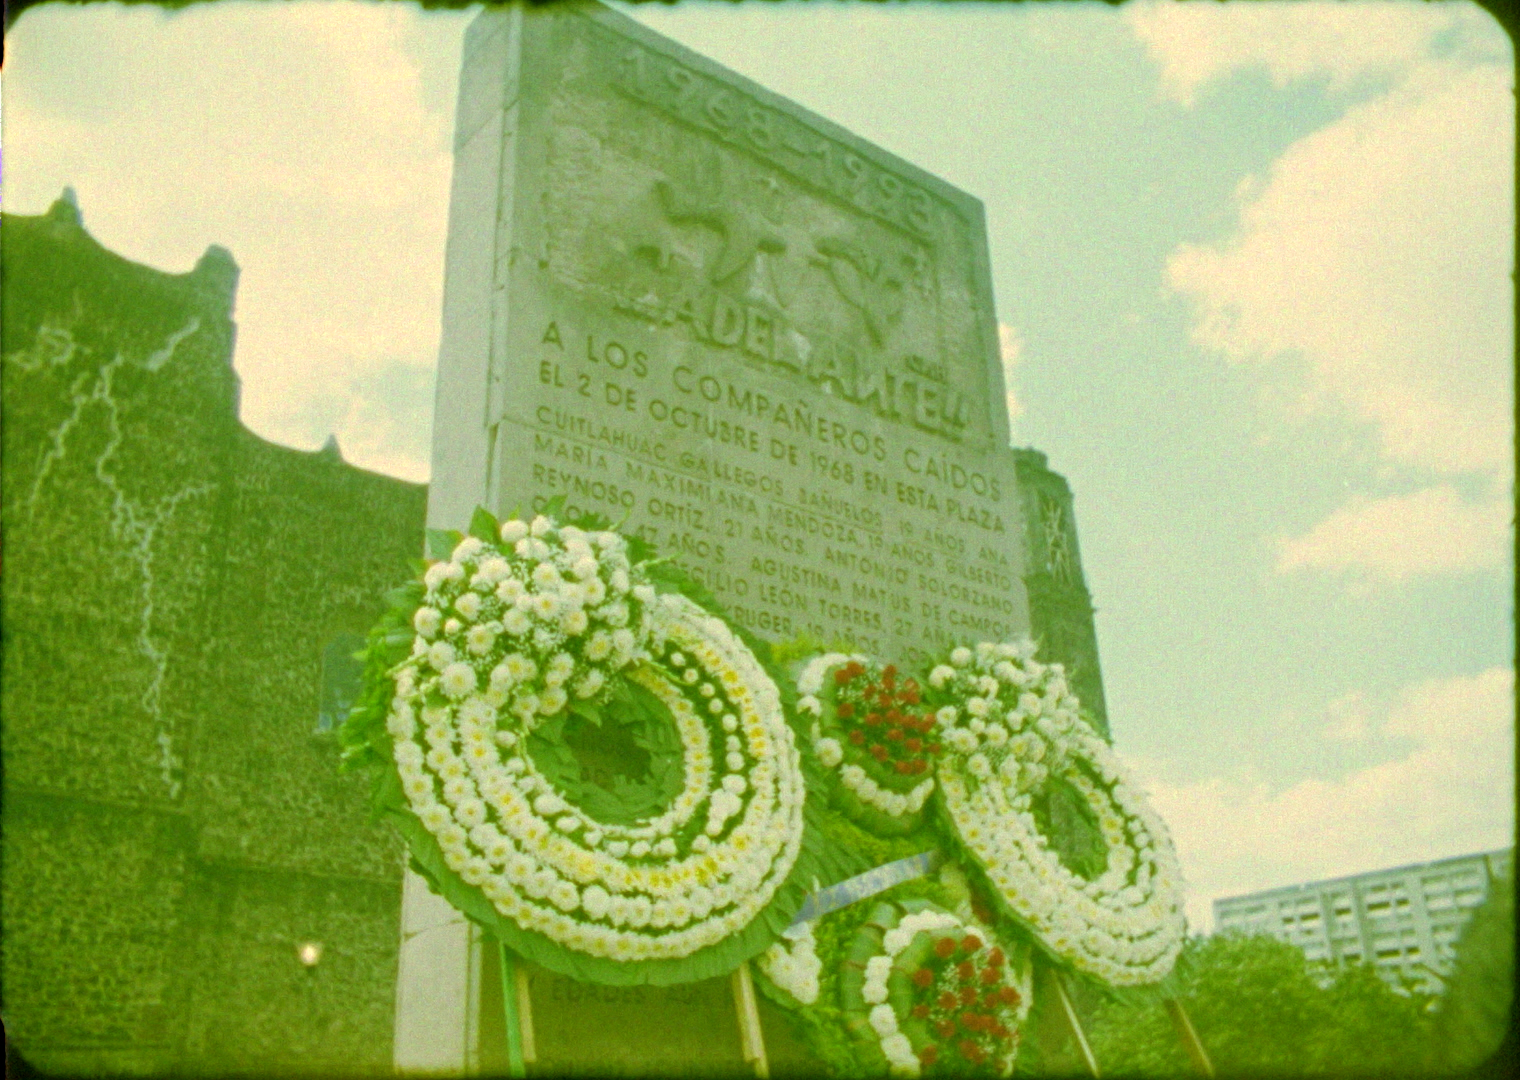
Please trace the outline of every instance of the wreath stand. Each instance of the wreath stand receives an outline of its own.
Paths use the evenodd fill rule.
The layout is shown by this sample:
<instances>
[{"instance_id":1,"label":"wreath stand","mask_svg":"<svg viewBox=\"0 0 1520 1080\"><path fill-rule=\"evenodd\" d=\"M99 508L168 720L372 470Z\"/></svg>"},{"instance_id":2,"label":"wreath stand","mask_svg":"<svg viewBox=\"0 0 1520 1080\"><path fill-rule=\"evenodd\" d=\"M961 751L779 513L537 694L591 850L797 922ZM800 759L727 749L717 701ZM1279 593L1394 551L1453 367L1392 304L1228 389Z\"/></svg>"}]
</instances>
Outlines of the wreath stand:
<instances>
[{"instance_id":1,"label":"wreath stand","mask_svg":"<svg viewBox=\"0 0 1520 1080\"><path fill-rule=\"evenodd\" d=\"M1068 991L1064 974L1055 968L1036 961L1035 983L1040 987L1036 997L1045 996L1056 1004L1055 1014L1060 1025L1071 1038L1086 1074L1097 1080L1101 1076L1098 1064L1083 1029ZM1176 998L1166 998L1163 1004L1184 1049L1198 1074L1211 1080L1215 1075L1212 1064L1180 1000Z\"/></svg>"},{"instance_id":2,"label":"wreath stand","mask_svg":"<svg viewBox=\"0 0 1520 1080\"><path fill-rule=\"evenodd\" d=\"M526 1078L527 1068L537 1060L528 977L525 969L505 946L497 944L504 1007L509 1078ZM1039 997L1054 1003L1055 1023L1071 1038L1085 1074L1099 1080L1101 1072L1070 995L1064 974L1050 965L1036 962L1035 978ZM744 1062L753 1069L756 1080L768 1080L770 1073L750 965L747 961L732 973L730 984L738 1023ZM1178 1038L1198 1074L1211 1080L1216 1072L1179 998L1168 998L1163 1003Z\"/></svg>"},{"instance_id":3,"label":"wreath stand","mask_svg":"<svg viewBox=\"0 0 1520 1080\"><path fill-rule=\"evenodd\" d=\"M514 1078L526 1078L528 1066L536 1063L537 1058L528 975L526 970L509 949L497 942L508 1059L507 1076ZM738 1021L743 1059L753 1070L757 1080L769 1080L769 1067L750 965L746 961L732 973L730 984Z\"/></svg>"}]
</instances>

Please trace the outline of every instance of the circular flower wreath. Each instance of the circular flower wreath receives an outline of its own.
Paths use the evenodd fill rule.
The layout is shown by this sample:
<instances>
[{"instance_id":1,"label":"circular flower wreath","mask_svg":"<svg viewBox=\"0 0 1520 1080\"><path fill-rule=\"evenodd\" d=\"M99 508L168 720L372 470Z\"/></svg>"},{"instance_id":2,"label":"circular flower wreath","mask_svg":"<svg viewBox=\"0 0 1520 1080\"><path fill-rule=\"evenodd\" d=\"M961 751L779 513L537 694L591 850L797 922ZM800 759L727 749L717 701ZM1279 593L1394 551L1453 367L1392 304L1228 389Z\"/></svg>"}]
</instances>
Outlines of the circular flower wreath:
<instances>
[{"instance_id":1,"label":"circular flower wreath","mask_svg":"<svg viewBox=\"0 0 1520 1080\"><path fill-rule=\"evenodd\" d=\"M939 749L934 712L923 707L920 686L911 678L900 678L894 665L876 666L864 657L830 653L811 660L797 676L798 711L813 718L809 732L818 761L836 777L834 804L847 816L874 832L891 835L913 831L921 824L923 808L934 788L933 759Z\"/></svg>"},{"instance_id":2,"label":"circular flower wreath","mask_svg":"<svg viewBox=\"0 0 1520 1080\"><path fill-rule=\"evenodd\" d=\"M1031 997L1032 969L1025 949L1012 956L983 928L924 901L879 904L857 933L840 980L840 1004L847 1026L876 1061L882 1057L893 1076L948 1075L1011 1075Z\"/></svg>"},{"instance_id":3,"label":"circular flower wreath","mask_svg":"<svg viewBox=\"0 0 1520 1080\"><path fill-rule=\"evenodd\" d=\"M928 676L937 700L945 702L937 714L946 750L936 766L942 804L961 844L987 878L1001 904L1056 956L1115 986L1160 982L1171 969L1185 938L1179 867L1165 826L1128 779L1110 748L1078 714L1078 702L1068 691L1061 665L1035 662L1032 643L959 647ZM1035 812L1039 801L1060 785L1072 792L1096 822L1104 848L1100 872L1089 879L1071 870L1053 849Z\"/></svg>"},{"instance_id":4,"label":"circular flower wreath","mask_svg":"<svg viewBox=\"0 0 1520 1080\"><path fill-rule=\"evenodd\" d=\"M747 646L722 622L679 593L657 594L617 533L559 526L545 516L500 525L500 545L470 536L425 572L423 601L412 616L413 654L389 672L395 687L386 726L406 804L437 844L446 867L483 894L494 912L574 953L624 962L674 960L724 941L754 923L792 871L802 842L805 781L776 687ZM675 726L681 757L679 793L662 813L623 824L596 819L568 798L532 754L532 733L573 707L591 714L616 691L658 702Z\"/></svg>"}]
</instances>

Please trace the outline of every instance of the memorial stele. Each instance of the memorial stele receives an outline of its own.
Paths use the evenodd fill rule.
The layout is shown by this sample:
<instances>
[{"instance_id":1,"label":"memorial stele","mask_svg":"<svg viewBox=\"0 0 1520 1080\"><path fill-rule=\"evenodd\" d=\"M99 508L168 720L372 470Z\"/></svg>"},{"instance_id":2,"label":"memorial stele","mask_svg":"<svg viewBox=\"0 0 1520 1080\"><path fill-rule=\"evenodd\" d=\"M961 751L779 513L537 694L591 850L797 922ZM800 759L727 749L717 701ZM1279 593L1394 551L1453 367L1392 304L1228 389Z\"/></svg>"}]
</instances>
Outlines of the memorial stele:
<instances>
[{"instance_id":1,"label":"memorial stele","mask_svg":"<svg viewBox=\"0 0 1520 1080\"><path fill-rule=\"evenodd\" d=\"M476 504L503 516L536 511L552 498L623 521L700 577L738 622L770 641L808 634L826 643L846 640L876 656L915 666L953 643L1006 638L1029 630L1014 476L981 202L785 99L598 4L487 8L466 31L458 103L428 516L429 527L464 529ZM478 933L411 873L404 892L395 1053L402 1071L479 1070L483 951Z\"/></svg>"}]
</instances>

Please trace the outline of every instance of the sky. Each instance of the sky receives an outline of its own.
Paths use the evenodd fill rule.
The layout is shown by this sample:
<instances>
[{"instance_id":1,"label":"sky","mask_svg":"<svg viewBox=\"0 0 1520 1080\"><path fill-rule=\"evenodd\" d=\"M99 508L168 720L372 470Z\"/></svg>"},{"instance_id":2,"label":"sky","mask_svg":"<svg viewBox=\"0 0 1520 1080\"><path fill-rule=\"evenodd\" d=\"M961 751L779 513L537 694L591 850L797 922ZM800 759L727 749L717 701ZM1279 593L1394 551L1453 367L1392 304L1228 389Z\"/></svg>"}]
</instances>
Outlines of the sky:
<instances>
[{"instance_id":1,"label":"sky","mask_svg":"<svg viewBox=\"0 0 1520 1080\"><path fill-rule=\"evenodd\" d=\"M1507 36L1482 9L1463 3L1268 3L708 4L626 8L634 17L979 197L985 205L1014 444L1039 447L1074 489L1083 566L1092 592L1113 738L1170 824L1182 858L1194 928L1207 929L1214 897L1511 845L1514 825L1513 444L1514 59ZM225 1L170 13L146 6L49 5L24 11L6 38L0 202L8 213L39 214L71 184L90 232L111 251L169 272L185 272L211 243L230 248L242 271L235 311L243 423L269 440L313 450L334 434L349 462L411 480L426 480L460 42L474 11L426 13L406 3Z\"/></svg>"}]
</instances>

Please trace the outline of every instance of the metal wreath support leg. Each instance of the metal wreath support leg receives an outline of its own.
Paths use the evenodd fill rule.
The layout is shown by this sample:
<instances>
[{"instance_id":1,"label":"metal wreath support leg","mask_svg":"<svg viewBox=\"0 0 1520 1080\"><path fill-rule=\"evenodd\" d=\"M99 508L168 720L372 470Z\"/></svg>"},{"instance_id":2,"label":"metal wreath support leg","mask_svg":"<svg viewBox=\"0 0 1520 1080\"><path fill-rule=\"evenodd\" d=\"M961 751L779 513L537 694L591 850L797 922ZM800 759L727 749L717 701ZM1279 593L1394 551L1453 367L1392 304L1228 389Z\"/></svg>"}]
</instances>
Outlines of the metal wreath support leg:
<instances>
[{"instance_id":1,"label":"metal wreath support leg","mask_svg":"<svg viewBox=\"0 0 1520 1080\"><path fill-rule=\"evenodd\" d=\"M504 944L498 943L502 995L508 1056L508 1075L513 1078L526 1078L526 1065L536 1062L536 1050L533 1032L527 973Z\"/></svg>"},{"instance_id":2,"label":"metal wreath support leg","mask_svg":"<svg viewBox=\"0 0 1520 1080\"><path fill-rule=\"evenodd\" d=\"M1188 1017L1179 999L1169 998L1164 1003L1169 1016L1188 1055L1198 1072L1205 1077L1213 1078L1215 1074L1212 1064Z\"/></svg>"},{"instance_id":3,"label":"metal wreath support leg","mask_svg":"<svg viewBox=\"0 0 1520 1080\"><path fill-rule=\"evenodd\" d=\"M740 1029L741 1043L745 1061L752 1065L756 1077L760 1080L768 1080L769 1070L750 967L747 961L734 971L731 982Z\"/></svg>"}]
</instances>

